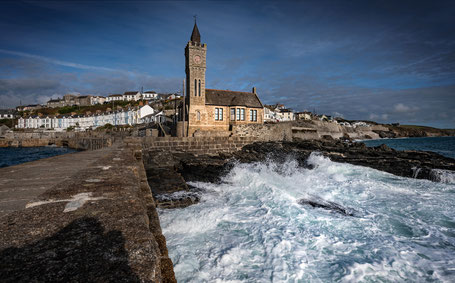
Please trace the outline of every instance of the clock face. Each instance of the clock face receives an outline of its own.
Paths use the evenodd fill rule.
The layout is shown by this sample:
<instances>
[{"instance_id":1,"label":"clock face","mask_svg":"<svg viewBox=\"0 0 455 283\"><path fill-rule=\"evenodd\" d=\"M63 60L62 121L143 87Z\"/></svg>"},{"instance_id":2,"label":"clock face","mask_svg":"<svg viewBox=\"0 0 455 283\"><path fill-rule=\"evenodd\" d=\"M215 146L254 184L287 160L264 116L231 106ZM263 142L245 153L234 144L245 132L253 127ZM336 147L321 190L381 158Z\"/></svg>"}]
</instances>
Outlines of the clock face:
<instances>
[{"instance_id":1,"label":"clock face","mask_svg":"<svg viewBox=\"0 0 455 283\"><path fill-rule=\"evenodd\" d=\"M194 57L193 55L193 61L198 64L201 62L201 57L199 55L195 55Z\"/></svg>"}]
</instances>

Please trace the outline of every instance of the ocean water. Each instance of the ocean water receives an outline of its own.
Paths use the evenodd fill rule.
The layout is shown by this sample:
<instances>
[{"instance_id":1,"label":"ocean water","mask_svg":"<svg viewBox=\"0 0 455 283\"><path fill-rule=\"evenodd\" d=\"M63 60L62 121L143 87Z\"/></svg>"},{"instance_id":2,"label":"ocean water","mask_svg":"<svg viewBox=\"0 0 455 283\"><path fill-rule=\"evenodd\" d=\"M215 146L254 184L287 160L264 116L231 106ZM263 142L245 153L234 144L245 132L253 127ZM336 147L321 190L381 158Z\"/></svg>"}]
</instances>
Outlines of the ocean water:
<instances>
[{"instance_id":1,"label":"ocean water","mask_svg":"<svg viewBox=\"0 0 455 283\"><path fill-rule=\"evenodd\" d=\"M47 147L38 147L16 148L0 148L0 168L19 164L36 160L77 151L77 150L72 149L64 147L54 147L51 146Z\"/></svg>"},{"instance_id":2,"label":"ocean water","mask_svg":"<svg viewBox=\"0 0 455 283\"><path fill-rule=\"evenodd\" d=\"M387 139L367 140L363 141L368 147L378 146L382 144L386 144L388 146L397 150L417 150L432 151L451 158L455 158L455 137L425 137L423 138L409 138L391 139Z\"/></svg>"},{"instance_id":3,"label":"ocean water","mask_svg":"<svg viewBox=\"0 0 455 283\"><path fill-rule=\"evenodd\" d=\"M333 162L317 153L312 153L307 162L315 166L312 170L298 167L297 162L291 159L279 165L271 161L251 164L236 164L220 184L195 182L190 184L202 190L200 203L181 209L159 210L161 223L178 282L455 282L455 184L399 177L369 168ZM298 204L301 199L317 202L334 202L354 215L348 216L329 210Z\"/></svg>"}]
</instances>

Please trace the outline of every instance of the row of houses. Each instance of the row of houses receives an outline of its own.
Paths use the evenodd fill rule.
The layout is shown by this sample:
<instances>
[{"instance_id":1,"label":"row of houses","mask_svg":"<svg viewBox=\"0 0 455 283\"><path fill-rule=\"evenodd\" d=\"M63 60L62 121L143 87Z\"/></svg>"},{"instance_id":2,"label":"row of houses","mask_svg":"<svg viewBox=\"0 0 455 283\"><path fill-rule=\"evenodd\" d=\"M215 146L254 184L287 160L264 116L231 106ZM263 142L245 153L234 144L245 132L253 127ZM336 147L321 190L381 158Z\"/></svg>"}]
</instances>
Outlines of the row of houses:
<instances>
[{"instance_id":1,"label":"row of houses","mask_svg":"<svg viewBox=\"0 0 455 283\"><path fill-rule=\"evenodd\" d=\"M69 94L65 95L61 98L53 99L49 100L45 105L50 108L54 108L68 106L87 106L99 104L109 103L119 101L134 101L145 100L174 99L180 97L175 94L159 94L154 91L148 91L144 92L138 91L128 91L121 94L112 94L106 97L102 96L88 95L84 95L82 96Z\"/></svg>"},{"instance_id":2,"label":"row of houses","mask_svg":"<svg viewBox=\"0 0 455 283\"><path fill-rule=\"evenodd\" d=\"M153 122L162 122L167 121L164 112L158 112L148 105L146 106L124 110L112 111L103 113L99 113L91 115L73 115L41 116L32 116L19 118L16 128L21 129L37 129L41 128L48 129L52 129L56 131L63 131L69 128L74 128L77 130L84 131L90 129L94 129L109 124L116 126L131 125L129 126Z\"/></svg>"},{"instance_id":3,"label":"row of houses","mask_svg":"<svg viewBox=\"0 0 455 283\"><path fill-rule=\"evenodd\" d=\"M307 111L301 112L295 112L292 110L287 108L282 104L278 104L274 105L264 105L264 122L281 122L299 120L311 120L315 118L315 115L312 113Z\"/></svg>"}]
</instances>

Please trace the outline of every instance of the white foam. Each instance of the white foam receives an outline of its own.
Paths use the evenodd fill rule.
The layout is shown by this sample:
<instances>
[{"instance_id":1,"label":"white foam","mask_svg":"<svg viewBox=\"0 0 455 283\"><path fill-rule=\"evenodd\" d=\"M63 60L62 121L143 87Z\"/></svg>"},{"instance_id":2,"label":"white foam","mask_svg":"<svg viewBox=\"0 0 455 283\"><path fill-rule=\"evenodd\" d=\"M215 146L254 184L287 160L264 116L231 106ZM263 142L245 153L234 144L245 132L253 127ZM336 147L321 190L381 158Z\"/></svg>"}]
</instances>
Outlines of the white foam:
<instances>
[{"instance_id":1,"label":"white foam","mask_svg":"<svg viewBox=\"0 0 455 283\"><path fill-rule=\"evenodd\" d=\"M398 177L372 169L346 164L335 163L319 154L312 154L307 162L315 167L311 170L299 168L294 160L278 164L271 162L251 164L237 164L223 180L222 184L190 183L203 190L200 203L182 209L160 210L160 219L167 242L170 255L174 263L177 280L187 282L284 282L307 281L316 282L339 281L413 281L430 280L453 281L455 273L446 271L455 267L455 258L452 252L455 248L455 238L446 235L455 232L455 228L441 222L455 219L454 199L450 192L455 190L455 185ZM356 217L346 217L323 210L297 204L300 198L331 201L356 211Z\"/></svg>"},{"instance_id":2,"label":"white foam","mask_svg":"<svg viewBox=\"0 0 455 283\"><path fill-rule=\"evenodd\" d=\"M430 175L433 181L441 182L443 183L454 184L455 182L455 172L447 170L439 169L433 169L430 171Z\"/></svg>"}]
</instances>

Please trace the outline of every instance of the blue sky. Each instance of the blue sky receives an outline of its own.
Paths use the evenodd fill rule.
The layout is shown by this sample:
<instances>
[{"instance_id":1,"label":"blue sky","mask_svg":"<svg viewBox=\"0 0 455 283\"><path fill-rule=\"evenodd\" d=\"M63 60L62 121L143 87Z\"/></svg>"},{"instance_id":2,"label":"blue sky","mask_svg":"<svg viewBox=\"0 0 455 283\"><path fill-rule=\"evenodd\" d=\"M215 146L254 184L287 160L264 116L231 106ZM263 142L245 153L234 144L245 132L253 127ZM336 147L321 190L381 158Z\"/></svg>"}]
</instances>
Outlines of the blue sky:
<instances>
[{"instance_id":1,"label":"blue sky","mask_svg":"<svg viewBox=\"0 0 455 283\"><path fill-rule=\"evenodd\" d=\"M395 122L427 125L446 128L455 128L455 16L455 2L451 1L181 1L100 1L69 2L16 1L0 3L0 107L11 107L19 104L42 103L53 97L58 97L68 93L95 94L105 95L143 88L163 92L174 92L180 89L184 75L184 48L191 34L194 14L198 14L198 25L203 42L208 44L206 86L212 88L249 91L255 85L264 104L282 103L296 110L309 110L350 119L367 119L388 123Z\"/></svg>"}]
</instances>

